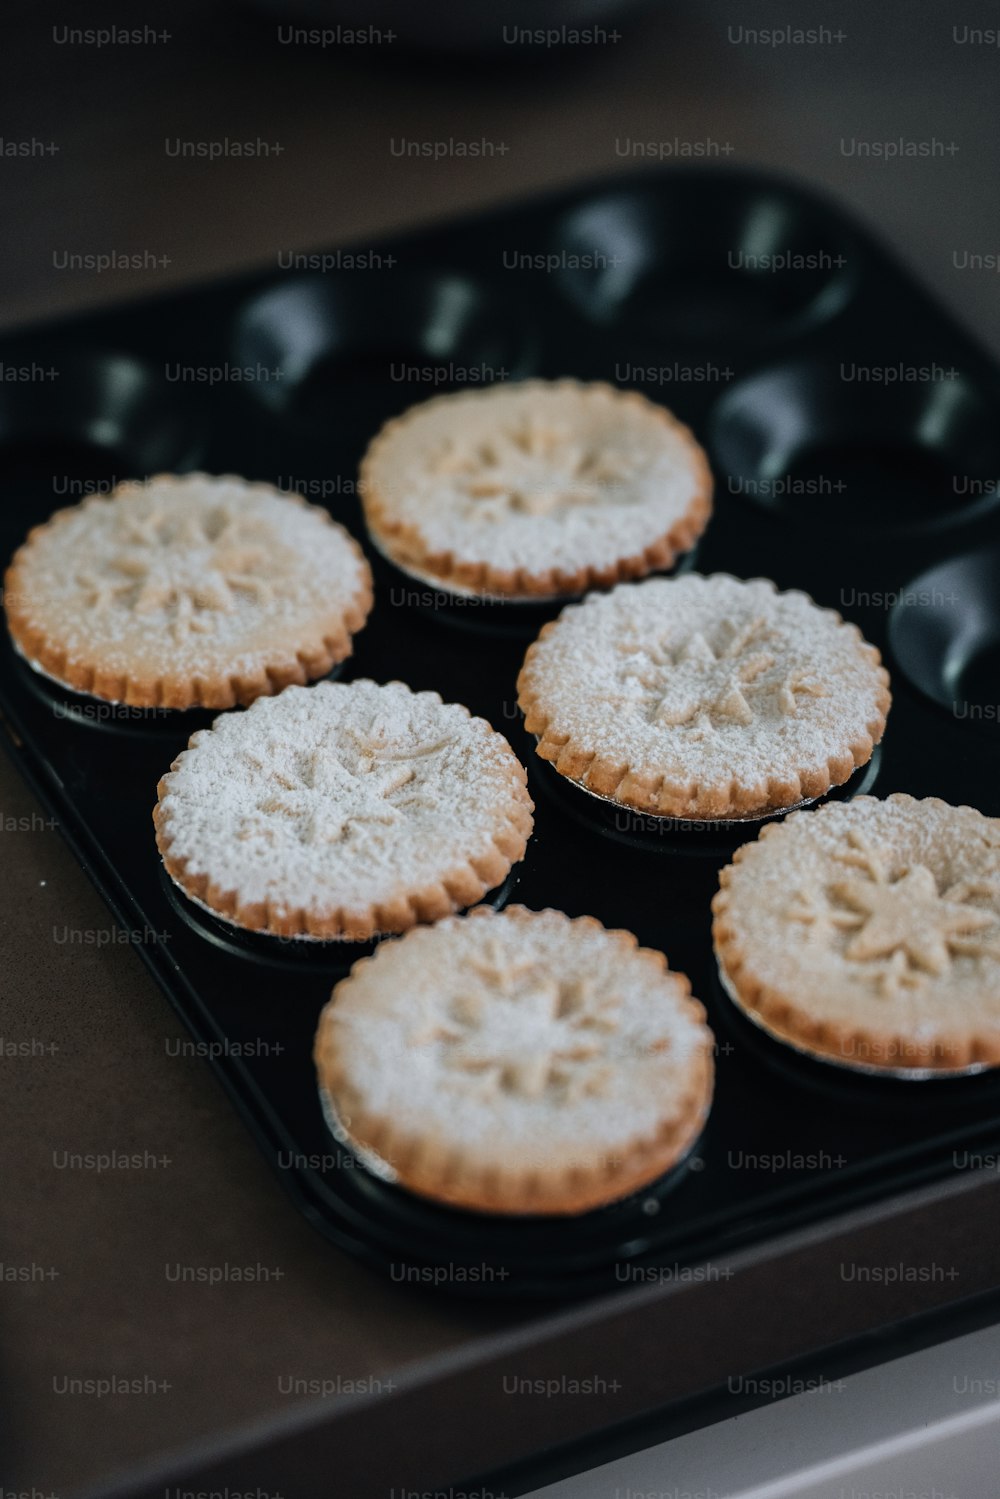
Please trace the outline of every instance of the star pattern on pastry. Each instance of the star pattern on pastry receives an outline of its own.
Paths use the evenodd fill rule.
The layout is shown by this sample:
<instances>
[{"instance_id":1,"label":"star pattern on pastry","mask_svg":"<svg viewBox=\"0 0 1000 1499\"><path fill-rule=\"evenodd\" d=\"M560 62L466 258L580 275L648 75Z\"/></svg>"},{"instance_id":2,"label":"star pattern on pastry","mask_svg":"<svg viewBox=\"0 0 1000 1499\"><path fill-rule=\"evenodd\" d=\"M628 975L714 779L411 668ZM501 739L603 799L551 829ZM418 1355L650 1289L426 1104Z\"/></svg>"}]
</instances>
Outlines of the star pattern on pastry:
<instances>
[{"instance_id":1,"label":"star pattern on pastry","mask_svg":"<svg viewBox=\"0 0 1000 1499\"><path fill-rule=\"evenodd\" d=\"M76 581L85 591L87 608L100 613L117 606L134 617L166 613L173 638L180 644L193 634L209 633L215 626L218 616L233 613L242 596L266 605L273 597L276 579L281 575L280 549L273 528L261 518L244 516L224 507L202 513L186 509L173 514L157 506L146 512L123 507L116 520L119 548L101 570L89 569L78 574Z\"/></svg>"},{"instance_id":2,"label":"star pattern on pastry","mask_svg":"<svg viewBox=\"0 0 1000 1499\"><path fill-rule=\"evenodd\" d=\"M467 513L483 519L499 521L513 515L540 517L582 506L591 506L619 498L617 491L635 469L627 453L587 441L565 424L551 423L532 415L491 437L470 444L453 437L446 440L427 465L433 479L446 479L453 486Z\"/></svg>"},{"instance_id":3,"label":"star pattern on pastry","mask_svg":"<svg viewBox=\"0 0 1000 1499\"><path fill-rule=\"evenodd\" d=\"M642 708L650 723L687 729L692 737L708 737L722 724L751 724L759 698L774 699L781 714L796 715L801 696L825 696L825 689L811 674L792 667L778 679L760 680L778 664L776 654L761 647L771 632L764 616L755 616L738 625L729 625L725 640L713 646L703 632L695 630L679 638L665 637L659 641L643 642L627 639L619 647L630 663L623 673L624 681L638 683Z\"/></svg>"},{"instance_id":4,"label":"star pattern on pastry","mask_svg":"<svg viewBox=\"0 0 1000 1499\"><path fill-rule=\"evenodd\" d=\"M290 826L302 844L334 844L364 835L374 826L398 823L410 810L433 807L435 803L422 787L424 767L448 745L445 739L405 745L388 741L383 730L373 727L364 732L349 729L343 742L322 744L305 754L297 770L270 769L272 785L256 803L256 816L246 822L240 836L246 838L261 833L274 835L282 824ZM266 761L258 756L244 755L244 761L258 774L266 771Z\"/></svg>"},{"instance_id":5,"label":"star pattern on pastry","mask_svg":"<svg viewBox=\"0 0 1000 1499\"><path fill-rule=\"evenodd\" d=\"M481 1094L505 1092L533 1100L555 1092L571 1101L604 1092L612 1075L610 1066L603 1059L605 1038L619 1029L621 996L613 990L598 990L593 979L560 976L535 960L512 961L503 955L495 939L470 966L468 983L450 998L444 1019L434 1019L413 1037L413 1045L442 1044L444 1065L476 1081Z\"/></svg>"},{"instance_id":6,"label":"star pattern on pastry","mask_svg":"<svg viewBox=\"0 0 1000 1499\"><path fill-rule=\"evenodd\" d=\"M848 848L836 856L839 861L858 870L858 874L832 882L827 888L828 902L822 904L813 891L799 891L788 911L789 918L811 927L813 939L821 941L838 931L849 935L842 954L847 961L867 966L871 980L880 996L891 997L923 987L929 978L943 976L957 955L1000 958L1000 945L983 934L1000 921L995 911L969 903L978 898L998 898L1000 887L993 881L961 881L942 891L931 869L917 862L893 874L867 837L852 829L848 835Z\"/></svg>"}]
</instances>

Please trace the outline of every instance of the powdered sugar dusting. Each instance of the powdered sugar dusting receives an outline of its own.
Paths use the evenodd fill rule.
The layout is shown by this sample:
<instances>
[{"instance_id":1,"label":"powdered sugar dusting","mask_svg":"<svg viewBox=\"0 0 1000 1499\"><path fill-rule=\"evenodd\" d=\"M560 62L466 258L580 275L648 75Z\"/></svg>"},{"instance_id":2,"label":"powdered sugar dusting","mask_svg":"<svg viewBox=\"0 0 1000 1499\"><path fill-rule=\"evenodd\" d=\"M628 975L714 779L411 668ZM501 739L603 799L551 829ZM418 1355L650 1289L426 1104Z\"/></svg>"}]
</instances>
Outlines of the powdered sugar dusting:
<instances>
[{"instance_id":1,"label":"powdered sugar dusting","mask_svg":"<svg viewBox=\"0 0 1000 1499\"><path fill-rule=\"evenodd\" d=\"M604 1158L650 1138L690 1100L691 1064L711 1045L711 1034L687 998L686 984L653 959L591 921L575 921L556 911L530 913L519 909L446 920L381 948L373 961L357 965L323 1014L318 1052L329 1046L363 1113L390 1118L401 1137L430 1137L503 1169L513 1164L592 1165L595 1151Z\"/></svg>"},{"instance_id":2,"label":"powdered sugar dusting","mask_svg":"<svg viewBox=\"0 0 1000 1499\"><path fill-rule=\"evenodd\" d=\"M564 610L556 624L531 647L522 676L522 705L529 694L537 703L555 739L567 738L575 748L645 777L664 779L669 784L736 785L749 790L766 785L768 776L791 779L826 766L830 758L865 740L880 719L884 680L875 651L831 611L820 609L802 592L779 593L767 579L744 582L725 575L691 576L623 585Z\"/></svg>"},{"instance_id":3,"label":"powdered sugar dusting","mask_svg":"<svg viewBox=\"0 0 1000 1499\"><path fill-rule=\"evenodd\" d=\"M161 476L146 483L121 485L109 496L96 496L59 515L34 534L18 556L17 605L23 624L64 647L69 661L88 663L109 672L169 677L250 674L316 643L314 637L357 601L366 586L367 566L348 534L323 512L267 486L229 477Z\"/></svg>"},{"instance_id":4,"label":"powdered sugar dusting","mask_svg":"<svg viewBox=\"0 0 1000 1499\"><path fill-rule=\"evenodd\" d=\"M725 914L754 977L791 998L814 1018L900 1031L917 1044L943 1043L966 1030L1000 1026L1000 821L970 808L895 794L884 800L866 796L793 816L749 848L730 871Z\"/></svg>"},{"instance_id":5,"label":"powdered sugar dusting","mask_svg":"<svg viewBox=\"0 0 1000 1499\"><path fill-rule=\"evenodd\" d=\"M416 531L426 553L450 553L459 561L528 571L600 569L653 545L684 517L705 486L704 457L689 434L651 403L604 385L530 381L436 399L408 414L374 442L367 461L367 480L378 496L380 518Z\"/></svg>"},{"instance_id":6,"label":"powdered sugar dusting","mask_svg":"<svg viewBox=\"0 0 1000 1499\"><path fill-rule=\"evenodd\" d=\"M429 692L415 693L399 682L381 685L363 679L350 684L322 683L310 688L290 687L276 697L257 700L246 712L220 715L211 729L196 734L169 774L160 807L161 833L173 860L185 863L185 877L203 876L247 905L265 901L281 916L301 910L318 919L340 909L363 914L408 892L434 886L446 875L493 852L498 831L512 822L527 802L524 772L504 738L485 721Z\"/></svg>"}]
</instances>

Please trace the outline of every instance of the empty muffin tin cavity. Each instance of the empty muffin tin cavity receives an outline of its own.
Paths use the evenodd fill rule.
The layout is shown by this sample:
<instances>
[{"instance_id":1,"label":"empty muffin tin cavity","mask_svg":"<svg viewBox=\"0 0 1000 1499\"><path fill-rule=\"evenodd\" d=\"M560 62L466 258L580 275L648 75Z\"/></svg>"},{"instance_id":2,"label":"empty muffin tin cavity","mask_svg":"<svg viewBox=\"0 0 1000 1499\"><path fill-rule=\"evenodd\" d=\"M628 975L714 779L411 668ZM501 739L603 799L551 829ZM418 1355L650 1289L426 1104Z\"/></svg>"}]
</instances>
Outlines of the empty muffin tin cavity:
<instances>
[{"instance_id":1,"label":"empty muffin tin cavity","mask_svg":"<svg viewBox=\"0 0 1000 1499\"><path fill-rule=\"evenodd\" d=\"M236 319L234 359L239 365L267 368L272 377L248 383L247 390L277 416L295 420L318 433L356 429L367 438L383 419L435 394L475 388L532 373L532 340L518 311L491 288L456 274L408 273L397 268L378 273L305 276L271 287L246 304Z\"/></svg>"},{"instance_id":2,"label":"empty muffin tin cavity","mask_svg":"<svg viewBox=\"0 0 1000 1499\"><path fill-rule=\"evenodd\" d=\"M919 576L903 588L888 623L891 653L903 674L916 687L960 721L996 733L1000 727L1000 549L961 555Z\"/></svg>"},{"instance_id":3,"label":"empty muffin tin cavity","mask_svg":"<svg viewBox=\"0 0 1000 1499\"><path fill-rule=\"evenodd\" d=\"M558 290L593 323L650 343L678 339L727 345L736 340L768 341L793 334L830 317L846 303L855 283L858 252L850 236L830 223L824 211L776 186L729 182L718 174L675 180L668 191L630 188L609 192L572 210L555 224L550 247Z\"/></svg>"},{"instance_id":4,"label":"empty muffin tin cavity","mask_svg":"<svg viewBox=\"0 0 1000 1499\"><path fill-rule=\"evenodd\" d=\"M51 511L95 493L107 492L122 480L190 468L202 457L203 425L188 395L148 365L124 354L53 351L16 363L16 354L5 361L5 370L15 370L23 378L5 378L0 384L0 487L26 495Z\"/></svg>"},{"instance_id":5,"label":"empty muffin tin cavity","mask_svg":"<svg viewBox=\"0 0 1000 1499\"><path fill-rule=\"evenodd\" d=\"M872 529L922 530L973 518L996 503L995 475L1000 474L1000 436L993 404L971 378L958 371L941 371L942 378L873 384L858 375L872 367L849 363L803 361L771 367L739 383L718 402L710 423L709 446L721 476L719 488L795 520L831 528L847 525Z\"/></svg>"}]
</instances>

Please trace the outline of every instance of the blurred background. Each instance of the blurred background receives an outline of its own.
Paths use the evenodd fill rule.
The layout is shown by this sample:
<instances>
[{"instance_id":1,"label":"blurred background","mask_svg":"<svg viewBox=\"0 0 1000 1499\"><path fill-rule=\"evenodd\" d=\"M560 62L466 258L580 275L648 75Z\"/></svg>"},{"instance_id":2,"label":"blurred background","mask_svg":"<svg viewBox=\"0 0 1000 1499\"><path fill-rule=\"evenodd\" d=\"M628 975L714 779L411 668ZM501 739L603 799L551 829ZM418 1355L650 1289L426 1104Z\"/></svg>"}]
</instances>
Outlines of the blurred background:
<instances>
[{"instance_id":1,"label":"blurred background","mask_svg":"<svg viewBox=\"0 0 1000 1499\"><path fill-rule=\"evenodd\" d=\"M396 0L259 0L258 4L196 0L164 4L75 5L53 17L32 0L15 0L6 7L2 64L5 137L55 146L51 154L1 158L5 220L0 318L6 325L115 297L137 295L240 267L264 265L289 251L374 238L382 232L590 176L627 172L654 162L766 166L802 176L841 195L935 286L965 322L1000 347L1000 305L990 273L957 268L954 254L995 251L1000 238L994 190L1000 171L1000 47L961 38L997 27L995 0L967 0L957 11L939 0L873 5L861 0L758 0L750 7L720 0L548 0L466 5L444 0L415 7ZM53 255L113 252L167 262L108 272L56 268ZM169 154L178 142L262 142L272 154L209 160ZM891 142L941 142L941 154L890 159L849 154L852 141ZM482 143L481 155L398 155L403 144ZM72 41L72 32L116 27L146 34L141 43ZM815 41L781 40L788 33L818 33Z\"/></svg>"}]
</instances>

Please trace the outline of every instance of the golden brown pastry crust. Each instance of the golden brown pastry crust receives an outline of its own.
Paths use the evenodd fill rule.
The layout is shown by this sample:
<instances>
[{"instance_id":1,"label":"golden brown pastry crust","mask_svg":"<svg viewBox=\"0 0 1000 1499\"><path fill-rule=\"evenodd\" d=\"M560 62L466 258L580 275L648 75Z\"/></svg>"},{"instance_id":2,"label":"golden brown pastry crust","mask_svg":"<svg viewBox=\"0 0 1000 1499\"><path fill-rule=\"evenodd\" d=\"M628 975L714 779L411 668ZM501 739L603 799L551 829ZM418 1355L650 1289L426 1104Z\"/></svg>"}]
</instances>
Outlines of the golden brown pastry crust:
<instances>
[{"instance_id":1,"label":"golden brown pastry crust","mask_svg":"<svg viewBox=\"0 0 1000 1499\"><path fill-rule=\"evenodd\" d=\"M486 1102L486 1128L503 1146L501 1166L494 1149L478 1154L476 1141L449 1134L446 1117L435 1121L422 1115L420 1131L411 1130L395 1110L372 1108L364 1081L356 1073L350 1038L343 1043L338 1034L339 1007L348 1003L360 982L365 989L365 1006L378 1004L370 958L360 961L337 987L319 1022L314 1053L320 1084L347 1143L389 1165L393 1179L408 1190L447 1205L490 1214L573 1215L607 1204L649 1185L680 1162L699 1136L710 1106L714 1077L713 1040L702 1006L691 997L687 977L670 971L662 952L639 948L633 933L607 930L591 916L573 919L555 911L534 912L515 905L498 914L483 907L457 922L474 921L487 940L498 921L530 932L533 922L552 924L565 940L564 960L571 961L572 946L596 935L625 983L631 969L642 975L641 983L662 988L662 1003L671 1009L671 1024L686 1031L682 1081L668 1087L666 1063L660 1097L661 1117L656 1128L623 1141L617 1118L608 1118L609 1146L586 1160L566 1158L541 1125L530 1160L522 1159L518 1147L503 1137L501 1124L491 1122ZM455 933L455 921L432 930L439 947ZM419 960L422 967L432 960L425 940ZM397 962L407 956L407 947L391 955ZM406 1073L399 1075L399 1088L407 1088ZM558 1101L550 1107L573 1107Z\"/></svg>"},{"instance_id":2,"label":"golden brown pastry crust","mask_svg":"<svg viewBox=\"0 0 1000 1499\"><path fill-rule=\"evenodd\" d=\"M361 464L359 488L369 532L375 545L391 562L421 582L440 585L461 594L522 601L566 598L671 568L680 556L689 551L704 531L712 512L713 480L707 457L690 430L667 410L634 391L622 391L604 382L583 382L566 379L552 382L536 380L493 389L508 390L571 391L599 393L627 408L640 409L650 421L683 445L689 470L689 495L685 510L659 535L638 548L629 534L626 514L615 552L604 560L574 567L546 564L541 542L537 562L512 568L499 566L486 555L476 558L461 555L458 550L431 546L418 525L401 519L389 496L381 492L376 473L386 444L406 435L430 410L446 410L457 401L454 395L435 396L385 423L370 445ZM476 397L488 401L490 391L479 391Z\"/></svg>"},{"instance_id":3,"label":"golden brown pastry crust","mask_svg":"<svg viewBox=\"0 0 1000 1499\"><path fill-rule=\"evenodd\" d=\"M844 1066L900 1074L925 1072L942 1074L1000 1065L1000 1025L990 1022L985 1012L979 1025L967 1012L926 1040L915 1032L915 1023L906 1006L891 1005L875 990L868 1004L848 1003L837 1017L822 1002L809 1004L809 986L819 978L780 983L762 973L756 920L749 926L746 899L738 913L734 908L734 888L752 895L755 872L763 858L788 848L797 834L811 827L810 820L849 808L862 818L869 806L895 808L905 816L961 817L969 821L968 837L974 842L978 824L995 828L996 846L1000 850L1000 819L987 819L969 807L954 808L934 797L921 800L896 792L884 800L865 796L814 811L793 812L783 823L766 826L756 840L737 848L730 865L720 872L720 887L713 900L713 938L723 984L735 1003L773 1037L809 1055ZM794 909L796 875L790 867L787 874L788 904ZM826 982L837 983L834 971Z\"/></svg>"},{"instance_id":4,"label":"golden brown pastry crust","mask_svg":"<svg viewBox=\"0 0 1000 1499\"><path fill-rule=\"evenodd\" d=\"M502 736L459 704L443 704L436 693L413 693L398 682L382 687L364 680L347 684L323 683L262 700L240 715L223 714L209 730L198 731L159 782L153 816L157 845L167 872L188 897L218 917L245 930L282 938L361 941L398 933L472 906L501 884L524 855L534 825L525 769ZM363 825L374 808L363 800L350 804L351 789L339 790L340 769L334 766L330 793L310 797L308 762L313 736L325 763L332 757L329 736L342 727L361 697L368 703L420 714L437 732L454 740L448 755L467 762L468 784L463 792L448 770L425 792L419 747L411 763L405 758L410 721L403 724L403 748L391 747L383 765L377 754L370 767L361 766L362 799L365 774L387 777L390 790L375 806L374 841L366 840L359 862L334 873L342 843L319 832L315 849L296 843L299 832L309 840L311 818L345 814ZM439 798L440 837L430 840L426 816L415 835L428 850L428 875L408 868L402 847L406 832L406 797ZM234 782L241 773L249 779L231 808L216 807L220 777ZM251 823L253 836L272 839L257 862L241 852L240 837ZM449 816L448 793L464 797L461 827L472 827L465 844ZM292 888L310 854L324 852L316 878ZM357 879L362 865L373 869L377 858L381 870L361 894ZM315 733L301 717L322 704L325 709ZM385 808L389 833L382 838L377 820ZM276 877L281 858L287 862L287 883ZM358 769L358 762L345 737L345 758ZM278 741L282 734L290 750L285 764ZM390 777L400 771L398 797ZM205 817L213 823L206 847Z\"/></svg>"},{"instance_id":5,"label":"golden brown pastry crust","mask_svg":"<svg viewBox=\"0 0 1000 1499\"><path fill-rule=\"evenodd\" d=\"M664 742L660 769L647 751L610 755L600 747L604 735L599 723L574 733L568 726L567 714L553 703L552 684L560 673L551 662L545 663L546 643L558 640L568 626L574 628L585 610L610 612L616 598L633 596L628 588L566 608L557 619L546 624L526 654L517 682L518 699L527 731L536 737L536 753L569 781L598 796L635 812L693 822L762 818L822 796L848 780L855 770L867 763L884 732L891 701L888 676L877 648L864 640L856 625L845 623L836 611L817 608L807 596L797 591L781 596L767 580L753 580L753 587L765 586L776 599L793 599L811 605L812 616L838 628L844 642L850 641L859 679L870 684L870 708L863 723L854 724L849 733L831 730L825 755L797 765L794 771L777 774L761 765L743 780L727 761L718 779L690 753L684 772L675 767L676 750ZM637 587L635 597L653 588L663 592L713 583L740 584L726 574L703 578L691 573L678 580L651 580ZM605 717L619 718L620 708L608 705ZM822 676L824 662L817 662L817 676Z\"/></svg>"},{"instance_id":6,"label":"golden brown pastry crust","mask_svg":"<svg viewBox=\"0 0 1000 1499\"><path fill-rule=\"evenodd\" d=\"M9 565L4 580L4 603L9 631L17 649L29 664L60 686L110 702L151 709L229 708L323 677L352 652L354 635L364 626L373 602L371 571L359 545L322 509L268 485L226 476L158 474L144 484L124 483L107 496L92 496L80 505L64 508L31 530ZM86 625L86 609L81 607L76 621L60 621L36 575L36 563L44 550L59 549L62 536L77 531L88 513L98 519L112 503L149 494L154 486L168 499L172 492L182 496L194 485L204 485L209 496L227 484L252 497L268 497L288 507L287 515L309 516L339 537L343 554L353 559L353 577L348 590L318 598L312 617L295 632L295 638L268 642L269 616L264 603L244 642L205 658L208 663L193 671L175 649L166 628L159 648L145 640L130 661L118 654L111 665L98 637L88 643L78 624ZM88 563L84 548L74 535L74 559L83 568ZM257 582L267 582L266 558Z\"/></svg>"}]
</instances>

